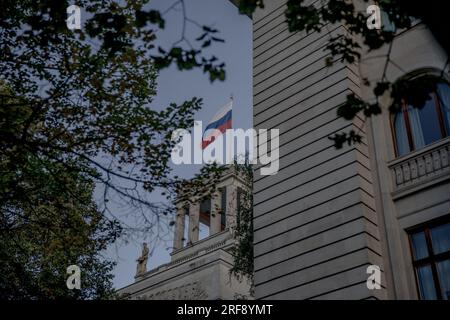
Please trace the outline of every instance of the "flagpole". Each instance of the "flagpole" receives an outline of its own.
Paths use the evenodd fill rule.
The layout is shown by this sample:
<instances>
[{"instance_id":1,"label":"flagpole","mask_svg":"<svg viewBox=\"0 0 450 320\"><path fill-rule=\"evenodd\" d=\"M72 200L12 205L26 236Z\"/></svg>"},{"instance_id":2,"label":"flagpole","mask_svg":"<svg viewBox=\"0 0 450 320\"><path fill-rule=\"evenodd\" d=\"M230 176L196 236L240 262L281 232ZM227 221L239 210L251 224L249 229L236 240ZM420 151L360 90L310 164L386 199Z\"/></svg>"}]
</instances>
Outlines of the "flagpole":
<instances>
[{"instance_id":1,"label":"flagpole","mask_svg":"<svg viewBox=\"0 0 450 320\"><path fill-rule=\"evenodd\" d=\"M233 160L234 160L232 156L233 144L234 144L233 141L232 135L227 135L226 136L227 149L226 152L227 152L228 164L233 164ZM232 115L231 118L231 129L233 129L233 106L234 98L232 92L230 96L231 110ZM231 137L230 141L228 141L230 137L231 136Z\"/></svg>"}]
</instances>

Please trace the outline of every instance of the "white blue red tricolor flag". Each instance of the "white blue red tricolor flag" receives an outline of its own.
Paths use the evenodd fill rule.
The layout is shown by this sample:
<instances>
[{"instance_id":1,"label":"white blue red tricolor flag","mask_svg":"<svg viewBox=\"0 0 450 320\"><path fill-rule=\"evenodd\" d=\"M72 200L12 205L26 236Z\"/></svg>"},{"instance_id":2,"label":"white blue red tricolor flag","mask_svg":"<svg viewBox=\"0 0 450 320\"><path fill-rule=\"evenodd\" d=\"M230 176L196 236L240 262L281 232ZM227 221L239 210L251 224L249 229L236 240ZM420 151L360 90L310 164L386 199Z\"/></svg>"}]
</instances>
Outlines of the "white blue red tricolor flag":
<instances>
[{"instance_id":1,"label":"white blue red tricolor flag","mask_svg":"<svg viewBox=\"0 0 450 320\"><path fill-rule=\"evenodd\" d=\"M206 127L202 139L202 149L204 149L210 144L219 136L225 133L227 129L232 129L232 108L233 100L232 100L221 108L215 115Z\"/></svg>"}]
</instances>

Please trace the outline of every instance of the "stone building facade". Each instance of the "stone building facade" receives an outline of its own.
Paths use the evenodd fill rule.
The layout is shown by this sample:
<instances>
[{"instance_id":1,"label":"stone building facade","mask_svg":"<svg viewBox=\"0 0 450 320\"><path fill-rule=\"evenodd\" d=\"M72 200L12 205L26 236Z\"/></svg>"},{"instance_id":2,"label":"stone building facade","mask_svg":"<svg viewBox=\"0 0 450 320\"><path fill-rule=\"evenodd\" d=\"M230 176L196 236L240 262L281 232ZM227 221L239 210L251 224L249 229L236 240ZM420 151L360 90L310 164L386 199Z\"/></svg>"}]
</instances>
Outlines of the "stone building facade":
<instances>
[{"instance_id":1,"label":"stone building facade","mask_svg":"<svg viewBox=\"0 0 450 320\"><path fill-rule=\"evenodd\" d=\"M238 279L229 272L235 260L230 252L236 242L233 233L237 215L240 193L249 188L248 183L235 171L234 167L230 167L223 175L220 181L215 187L216 191L208 198L198 197L177 203L178 210L175 218L173 251L171 255L171 261L145 273L137 274L134 283L119 290L118 294L128 299L157 300L210 300L221 299L250 298L250 282L246 279Z\"/></svg>"},{"instance_id":2,"label":"stone building facade","mask_svg":"<svg viewBox=\"0 0 450 320\"><path fill-rule=\"evenodd\" d=\"M406 105L401 114L392 117L387 110L391 102L389 95L382 98L384 112L379 116L366 120L359 116L350 122L336 116L336 110L350 92L370 102L373 89L363 85L364 77L373 83L381 78L388 46L371 53L364 52L360 65L337 62L327 68L324 61L329 54L324 50L329 38L347 32L344 25L328 25L320 32L290 33L285 20L285 1L265 0L265 8L257 10L253 16L253 102L254 128L280 129L280 171L273 176L259 176L255 170L254 187L254 218L255 298L264 299L450 299L450 89L445 81L422 112L416 114ZM392 63L388 66L387 77L392 83L405 77L437 74L448 73L448 58L425 25L417 21L411 29L399 31L391 49ZM363 143L336 151L328 136L353 129L363 135ZM382 272L381 289L372 290L367 287L367 268L370 264L379 266ZM319 5L323 2L315 0L308 3ZM368 4L359 2L363 11Z\"/></svg>"}]
</instances>

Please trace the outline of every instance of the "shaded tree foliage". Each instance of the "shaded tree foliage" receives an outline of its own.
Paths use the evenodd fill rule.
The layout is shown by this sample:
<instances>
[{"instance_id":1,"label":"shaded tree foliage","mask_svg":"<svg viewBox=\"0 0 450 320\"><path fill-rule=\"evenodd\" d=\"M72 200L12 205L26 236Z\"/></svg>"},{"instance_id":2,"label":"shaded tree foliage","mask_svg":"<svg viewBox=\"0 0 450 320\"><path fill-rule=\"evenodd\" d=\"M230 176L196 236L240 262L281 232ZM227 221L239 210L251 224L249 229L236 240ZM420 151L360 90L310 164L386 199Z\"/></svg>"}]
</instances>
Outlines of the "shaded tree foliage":
<instances>
[{"instance_id":1,"label":"shaded tree foliage","mask_svg":"<svg viewBox=\"0 0 450 320\"><path fill-rule=\"evenodd\" d=\"M0 144L0 254L1 258L0 271L0 299L37 299L76 298L85 299L108 298L113 294L111 271L114 263L102 257L101 253L120 236L122 230L119 222L108 218L98 210L92 196L94 188L93 181L86 172L80 172L80 160L66 160L65 164L41 157L25 146L18 144ZM0 109L0 126L2 135L13 134L21 129L33 110L27 105L19 105ZM66 268L74 264L81 267L82 290L68 290L65 285L67 277ZM40 131L40 124L31 124L27 130L32 137ZM3 94L11 94L3 87ZM13 104L19 100L12 100L7 103Z\"/></svg>"},{"instance_id":2,"label":"shaded tree foliage","mask_svg":"<svg viewBox=\"0 0 450 320\"><path fill-rule=\"evenodd\" d=\"M7 202L2 201L0 220L0 254L2 261L0 265L0 299L46 299L67 298L90 299L109 298L113 296L112 277L111 273L114 263L104 258L100 253L120 235L120 225L104 217L92 200L93 183L88 183L79 177L77 172L69 172L61 166L47 164L43 166L39 160L31 156L22 163L19 174L24 185L20 188L27 193L27 200L9 198ZM65 285L67 277L66 268L70 265L78 265L81 269L81 290L68 290ZM8 169L9 177L2 176L1 187L13 176L10 166L2 162L2 171ZM63 180L72 191L61 193L59 180ZM56 181L53 174L59 176Z\"/></svg>"},{"instance_id":3,"label":"shaded tree foliage","mask_svg":"<svg viewBox=\"0 0 450 320\"><path fill-rule=\"evenodd\" d=\"M47 163L32 154L23 152L20 157L10 158L0 155L0 255L2 261L0 265L0 299L7 299L108 298L113 294L111 270L115 264L100 255L121 233L121 228L118 222L106 218L98 209L92 198L94 184L76 170L69 170L61 164ZM82 290L68 290L65 285L67 276L66 268L73 264L81 267Z\"/></svg>"},{"instance_id":4,"label":"shaded tree foliage","mask_svg":"<svg viewBox=\"0 0 450 320\"><path fill-rule=\"evenodd\" d=\"M240 202L238 205L236 227L234 232L234 236L237 241L231 252L232 252L234 259L234 264L230 271L234 275L238 277L238 279L249 279L251 286L251 290L250 294L253 295L254 262L253 253L253 168L246 160L246 164L235 164L234 166L237 173L246 182L248 189L242 191Z\"/></svg>"}]
</instances>

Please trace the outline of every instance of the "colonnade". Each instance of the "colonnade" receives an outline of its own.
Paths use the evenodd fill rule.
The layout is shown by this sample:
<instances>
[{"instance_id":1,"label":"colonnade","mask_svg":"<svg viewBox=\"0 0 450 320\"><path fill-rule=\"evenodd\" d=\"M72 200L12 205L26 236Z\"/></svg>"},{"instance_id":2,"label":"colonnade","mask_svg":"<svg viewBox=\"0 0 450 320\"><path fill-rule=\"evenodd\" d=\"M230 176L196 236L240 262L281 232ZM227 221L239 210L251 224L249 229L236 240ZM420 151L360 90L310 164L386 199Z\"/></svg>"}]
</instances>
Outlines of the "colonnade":
<instances>
[{"instance_id":1,"label":"colonnade","mask_svg":"<svg viewBox=\"0 0 450 320\"><path fill-rule=\"evenodd\" d=\"M234 179L230 179L231 183L224 186L226 196L225 211L222 207L222 194L221 189L217 189L211 196L210 224L209 228L210 236L222 232L222 215L225 214L225 228L233 229L236 222L237 204L237 185L232 183ZM177 212L175 222L175 232L173 246L174 251L183 248L185 229L187 226L188 230L188 238L186 239L188 244L193 244L199 240L200 210L201 201L198 199L192 199L187 203L181 203L177 204ZM186 227L186 218L185 220L187 205L189 214L188 224Z\"/></svg>"}]
</instances>

